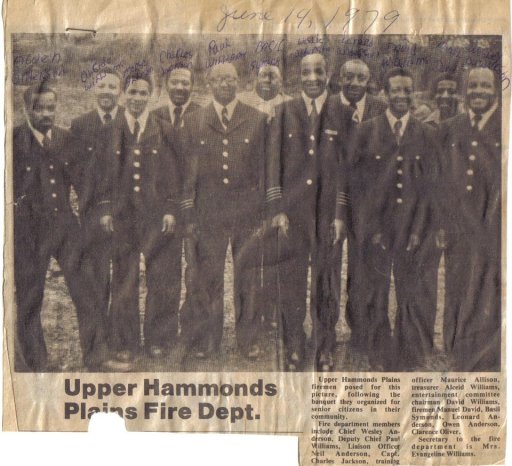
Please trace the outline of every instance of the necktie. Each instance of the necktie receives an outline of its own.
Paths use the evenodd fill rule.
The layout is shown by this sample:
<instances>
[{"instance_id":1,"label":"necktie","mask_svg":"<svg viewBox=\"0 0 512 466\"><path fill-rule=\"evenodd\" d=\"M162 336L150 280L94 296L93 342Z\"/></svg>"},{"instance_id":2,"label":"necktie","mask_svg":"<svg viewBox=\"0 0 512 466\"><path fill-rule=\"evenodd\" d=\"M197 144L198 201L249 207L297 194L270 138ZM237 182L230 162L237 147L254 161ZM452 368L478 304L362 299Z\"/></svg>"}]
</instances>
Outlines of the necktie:
<instances>
[{"instance_id":1,"label":"necktie","mask_svg":"<svg viewBox=\"0 0 512 466\"><path fill-rule=\"evenodd\" d=\"M480 130L479 125L479 124L482 119L482 115L480 114L475 114L473 118L473 123L472 127L476 129L476 130Z\"/></svg>"},{"instance_id":2,"label":"necktie","mask_svg":"<svg viewBox=\"0 0 512 466\"><path fill-rule=\"evenodd\" d=\"M111 122L112 120L112 115L110 113L106 113L104 116L104 124L107 124Z\"/></svg>"},{"instance_id":3,"label":"necktie","mask_svg":"<svg viewBox=\"0 0 512 466\"><path fill-rule=\"evenodd\" d=\"M138 141L139 134L140 130L140 124L138 120L135 120L134 129L134 130L133 134L136 141Z\"/></svg>"},{"instance_id":4,"label":"necktie","mask_svg":"<svg viewBox=\"0 0 512 466\"><path fill-rule=\"evenodd\" d=\"M228 126L229 122L228 116L228 112L226 107L223 107L221 112L221 116L222 124L226 127Z\"/></svg>"},{"instance_id":5,"label":"necktie","mask_svg":"<svg viewBox=\"0 0 512 466\"><path fill-rule=\"evenodd\" d=\"M318 118L318 114L316 106L315 99L312 99L311 102L311 107L312 109L309 117L310 121L310 125L313 127L315 126Z\"/></svg>"},{"instance_id":6,"label":"necktie","mask_svg":"<svg viewBox=\"0 0 512 466\"><path fill-rule=\"evenodd\" d=\"M176 106L174 109L174 121L173 125L174 127L178 127L181 122L182 106Z\"/></svg>"},{"instance_id":7,"label":"necktie","mask_svg":"<svg viewBox=\"0 0 512 466\"><path fill-rule=\"evenodd\" d=\"M357 106L355 102L350 102L350 106L354 111L352 115L352 120L357 123L360 123L359 117L357 109Z\"/></svg>"},{"instance_id":8,"label":"necktie","mask_svg":"<svg viewBox=\"0 0 512 466\"><path fill-rule=\"evenodd\" d=\"M394 132L396 140L398 145L400 145L401 136L400 131L402 127L402 122L401 120L397 120L394 124Z\"/></svg>"},{"instance_id":9,"label":"necktie","mask_svg":"<svg viewBox=\"0 0 512 466\"><path fill-rule=\"evenodd\" d=\"M45 149L49 149L50 147L51 141L47 133L44 134L43 142L43 146Z\"/></svg>"}]
</instances>

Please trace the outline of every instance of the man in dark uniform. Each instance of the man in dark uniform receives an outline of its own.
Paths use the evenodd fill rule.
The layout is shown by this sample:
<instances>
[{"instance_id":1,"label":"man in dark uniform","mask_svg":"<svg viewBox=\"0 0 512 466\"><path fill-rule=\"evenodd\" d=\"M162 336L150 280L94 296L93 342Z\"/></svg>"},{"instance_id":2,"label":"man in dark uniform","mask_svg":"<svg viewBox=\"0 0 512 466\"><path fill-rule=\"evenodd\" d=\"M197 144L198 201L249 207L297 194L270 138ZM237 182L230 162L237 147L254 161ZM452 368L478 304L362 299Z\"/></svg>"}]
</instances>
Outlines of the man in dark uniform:
<instances>
[{"instance_id":1,"label":"man in dark uniform","mask_svg":"<svg viewBox=\"0 0 512 466\"><path fill-rule=\"evenodd\" d=\"M454 355L456 371L500 371L501 329L501 276L501 114L498 102L498 79L489 68L474 68L468 73L466 95L468 113L459 115L447 121L442 129L442 139L446 152L443 169L446 190L440 201L446 208L442 223L447 239L447 247L445 251L446 273L446 297L444 317L444 340L446 350Z\"/></svg>"},{"instance_id":2,"label":"man in dark uniform","mask_svg":"<svg viewBox=\"0 0 512 466\"><path fill-rule=\"evenodd\" d=\"M180 67L172 70L167 77L165 82L167 91L169 96L169 103L150 112L160 119L169 122L175 130L175 140L180 141L180 131L183 125L183 119L188 115L202 108L200 105L191 100L191 94L194 82L194 76L191 69ZM186 291L186 296L184 301L180 310L180 315L184 315L188 313L188 308L194 305L195 298L193 290L196 283L197 267L195 261L195 243L193 238L185 238L183 242L186 264L184 272ZM179 160L180 179L183 179L184 167L184 160ZM178 157L183 157L184 150L177 149ZM173 281L181 279L181 269L179 275L173 278ZM175 234L181 234L180 229Z\"/></svg>"},{"instance_id":3,"label":"man in dark uniform","mask_svg":"<svg viewBox=\"0 0 512 466\"><path fill-rule=\"evenodd\" d=\"M261 249L254 252L256 259L249 264L241 264L240 256L250 239L262 221L265 197L265 170L266 118L264 114L253 108L240 102L237 97L238 74L233 64L220 64L211 68L208 75L208 82L213 94L213 102L203 109L186 118L184 124L184 148L187 167L184 185L184 198L182 206L190 235L196 229L197 240L198 286L200 290L202 306L183 318L183 328L195 348L197 357L204 358L218 351L222 342L224 307L224 268L227 245L231 242L234 264L234 301L236 317L236 331L239 350L247 357L253 359L260 355L259 336L260 325L257 321L257 296L260 283L261 265L257 259L261 257Z\"/></svg>"},{"instance_id":4,"label":"man in dark uniform","mask_svg":"<svg viewBox=\"0 0 512 466\"><path fill-rule=\"evenodd\" d=\"M360 336L366 343L371 367L377 370L412 369L433 349L433 326L436 308L422 280L422 263L430 253L429 230L432 205L430 201L437 165L438 153L433 129L417 120L410 113L413 88L412 74L397 67L386 74L384 84L390 105L385 113L360 125L351 146L346 171L351 220L349 224L360 251L360 272L366 279L355 297L361 321L366 323L366 332ZM398 307L395 322L396 351L395 353L388 313L388 301L391 273L394 273Z\"/></svg>"},{"instance_id":5,"label":"man in dark uniform","mask_svg":"<svg viewBox=\"0 0 512 466\"><path fill-rule=\"evenodd\" d=\"M387 106L385 102L367 92L370 75L370 71L366 63L359 59L345 61L341 68L339 81L341 89L340 96L341 103L349 106L354 109L352 119L356 125L380 115L385 112ZM345 313L346 320L351 330L350 346L357 351L364 354L367 348L365 335L368 324L364 317L364 313L357 309L357 301L355 297L361 291L357 289L365 284L364 274L358 274L359 256L359 247L353 236L348 234L348 257L347 288L348 296ZM342 210L349 205L349 199L341 187L337 197L337 209ZM342 216L338 214L336 228L338 232L349 232L353 231L346 226L345 222L341 220ZM340 170L340 175L345 176L344 170Z\"/></svg>"},{"instance_id":6,"label":"man in dark uniform","mask_svg":"<svg viewBox=\"0 0 512 466\"><path fill-rule=\"evenodd\" d=\"M275 108L279 105L291 99L292 98L283 92L283 84L281 71L278 66L268 63L263 63L259 66L256 78L254 90L242 93L239 96L242 101L268 115L269 122L275 115ZM264 248L262 279L261 302L260 311L264 328L272 331L278 327L277 317L278 315L278 287L277 268L276 264L272 263L273 248Z\"/></svg>"},{"instance_id":7,"label":"man in dark uniform","mask_svg":"<svg viewBox=\"0 0 512 466\"><path fill-rule=\"evenodd\" d=\"M124 108L117 105L121 90L121 76L113 70L106 69L102 80L97 83L94 89L97 101L96 108L72 121L71 126L71 133L74 140L74 149L78 154L77 158L78 178L81 182L76 188L79 204L79 212L84 232L85 250L92 264L95 278L101 291L101 302L105 315L107 315L110 296L110 267L111 251L110 236L106 234L100 226L99 215L97 208L98 200L94 196L97 191L95 185L104 174L98 171L97 159L105 153L112 137L112 128L123 118Z\"/></svg>"},{"instance_id":8,"label":"man in dark uniform","mask_svg":"<svg viewBox=\"0 0 512 466\"><path fill-rule=\"evenodd\" d=\"M171 123L173 127L178 128L182 125L183 119L186 115L194 112L202 108L199 104L191 101L191 93L194 82L192 69L179 67L172 70L167 77L165 82L167 91L169 96L169 103L158 108L152 111L156 116Z\"/></svg>"},{"instance_id":9,"label":"man in dark uniform","mask_svg":"<svg viewBox=\"0 0 512 466\"><path fill-rule=\"evenodd\" d=\"M172 133L165 122L148 113L147 107L152 91L152 83L148 76L135 73L126 76L124 84L126 99L126 109L120 123L113 128L112 146L105 155L101 169L107 174L105 183L100 193L101 225L107 232L112 233L113 249L113 267L111 316L112 342L120 361L132 362L140 347L139 298L139 275L140 253L144 255L146 268L147 294L144 317L144 345L151 357L163 356L168 347L176 342L178 327L177 319L180 294L180 280L174 280L179 276L181 265L181 241L176 240L176 212L180 186L174 143L169 137Z\"/></svg>"},{"instance_id":10,"label":"man in dark uniform","mask_svg":"<svg viewBox=\"0 0 512 466\"><path fill-rule=\"evenodd\" d=\"M318 370L329 371L334 367L333 354L336 342L335 326L339 316L339 303L341 268L341 241L333 242L332 225L334 217L339 156L343 149L352 123L352 109L341 104L339 96L328 98L326 89L328 77L325 58L319 54L310 54L301 60L302 95L276 108L276 116L272 124L270 147L272 158L280 161L280 185L282 189L281 214L274 217L274 224L279 227L281 243L288 244L293 256L279 264L280 305L283 325L283 335L286 352L286 369L290 371L303 370L306 337L303 326L306 313L307 276L310 256L311 260L311 313L313 324L312 338L315 350L315 365ZM275 193L271 189L269 197L273 204L279 201Z\"/></svg>"},{"instance_id":11,"label":"man in dark uniform","mask_svg":"<svg viewBox=\"0 0 512 466\"><path fill-rule=\"evenodd\" d=\"M349 60L343 64L340 70L340 84L341 88L340 97L342 103L351 107L354 109L353 119L357 124L375 117L383 113L387 107L386 103L382 100L368 93L367 91L370 78L370 71L366 63L358 58L353 60Z\"/></svg>"},{"instance_id":12,"label":"man in dark uniform","mask_svg":"<svg viewBox=\"0 0 512 466\"><path fill-rule=\"evenodd\" d=\"M459 113L461 113L459 95L460 93L458 80L456 76L450 73L440 73L434 80L432 84L432 96L436 103L437 108L423 121L438 129L442 122L457 115Z\"/></svg>"},{"instance_id":13,"label":"man in dark uniform","mask_svg":"<svg viewBox=\"0 0 512 466\"><path fill-rule=\"evenodd\" d=\"M81 252L81 233L77 219L72 211L69 199L71 185L78 186L79 182L75 178L73 152L67 131L54 125L57 97L56 91L44 83L30 88L23 95L28 121L14 129L13 145L14 201L14 241L17 318L17 353L16 368L20 370L43 371L47 369L47 352L41 322L41 310L47 269L52 256L57 260L63 272L69 291L77 312L82 353L84 365L92 369L98 369L105 360L107 355L103 321L104 317L97 302L95 288L90 269Z\"/></svg>"}]
</instances>

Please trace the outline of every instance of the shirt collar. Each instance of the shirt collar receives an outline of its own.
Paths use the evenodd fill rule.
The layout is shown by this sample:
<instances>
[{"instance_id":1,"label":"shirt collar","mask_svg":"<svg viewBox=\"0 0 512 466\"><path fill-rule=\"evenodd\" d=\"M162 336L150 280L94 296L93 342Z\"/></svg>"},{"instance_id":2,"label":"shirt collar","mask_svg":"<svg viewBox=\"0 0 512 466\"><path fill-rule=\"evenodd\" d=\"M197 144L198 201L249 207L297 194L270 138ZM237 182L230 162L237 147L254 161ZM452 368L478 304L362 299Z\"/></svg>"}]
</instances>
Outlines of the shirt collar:
<instances>
[{"instance_id":1,"label":"shirt collar","mask_svg":"<svg viewBox=\"0 0 512 466\"><path fill-rule=\"evenodd\" d=\"M363 120L364 113L366 101L366 92L361 99L357 102L356 103L356 108L352 116L352 120L358 123L362 122ZM340 92L341 102L347 106L351 106L351 104L349 100L345 97L342 91Z\"/></svg>"},{"instance_id":2,"label":"shirt collar","mask_svg":"<svg viewBox=\"0 0 512 466\"><path fill-rule=\"evenodd\" d=\"M140 138L143 133L145 129L149 113L147 109L145 109L143 113L136 119L131 115L127 109L125 111L125 117L127 121L130 131L133 135L134 131L135 121L137 120L138 121L140 125L140 129L137 140L140 141Z\"/></svg>"},{"instance_id":3,"label":"shirt collar","mask_svg":"<svg viewBox=\"0 0 512 466\"><path fill-rule=\"evenodd\" d=\"M273 98L269 100L265 100L259 96L254 89L253 95L251 100L255 102L255 106L261 111L269 115L270 116L274 116L275 112L275 107L282 103L286 100L284 93L280 92Z\"/></svg>"},{"instance_id":4,"label":"shirt collar","mask_svg":"<svg viewBox=\"0 0 512 466\"><path fill-rule=\"evenodd\" d=\"M399 120L403 123L400 129L400 137L402 137L404 133L408 123L410 117L410 113L409 111L404 115L400 118L395 117L389 108L387 108L385 113L392 131L394 133L395 129L394 128L395 123Z\"/></svg>"},{"instance_id":5,"label":"shirt collar","mask_svg":"<svg viewBox=\"0 0 512 466\"><path fill-rule=\"evenodd\" d=\"M107 112L106 112L103 110L98 106L97 108L98 114L102 123L106 123L105 122L104 118ZM109 112L108 112L111 116L111 117L113 121L116 117L118 110L119 107L117 105Z\"/></svg>"},{"instance_id":6,"label":"shirt collar","mask_svg":"<svg viewBox=\"0 0 512 466\"><path fill-rule=\"evenodd\" d=\"M231 120L233 113L238 102L238 98L235 98L235 99L225 106L221 104L214 99L213 100L213 104L220 121L224 128L226 128L222 122L222 109L225 107L227 110L227 116L228 120Z\"/></svg>"},{"instance_id":7,"label":"shirt collar","mask_svg":"<svg viewBox=\"0 0 512 466\"><path fill-rule=\"evenodd\" d=\"M488 111L482 114L482 118L478 124L478 129L480 130L485 127L486 124L497 108L499 103L495 102ZM468 112L469 113L470 121L472 125L473 125L475 114L470 108Z\"/></svg>"},{"instance_id":8,"label":"shirt collar","mask_svg":"<svg viewBox=\"0 0 512 466\"><path fill-rule=\"evenodd\" d=\"M316 108L318 114L320 114L322 110L324 104L326 100L328 95L326 89L322 94L314 99ZM312 110L312 106L311 101L312 103L313 98L310 97L306 95L304 91L302 91L301 94L306 106L308 114L308 116L310 115Z\"/></svg>"},{"instance_id":9,"label":"shirt collar","mask_svg":"<svg viewBox=\"0 0 512 466\"><path fill-rule=\"evenodd\" d=\"M27 122L30 129L40 146L43 146L43 142L45 137L45 134L42 133L34 128L31 123L29 119L27 119ZM46 134L47 138L51 140L52 138L52 129L50 129Z\"/></svg>"},{"instance_id":10,"label":"shirt collar","mask_svg":"<svg viewBox=\"0 0 512 466\"><path fill-rule=\"evenodd\" d=\"M174 111L177 106L173 103L171 99L169 99L169 109L170 113L171 121L174 125L174 120L175 116ZM181 116L182 118L191 101L190 97L186 103L181 106Z\"/></svg>"}]
</instances>

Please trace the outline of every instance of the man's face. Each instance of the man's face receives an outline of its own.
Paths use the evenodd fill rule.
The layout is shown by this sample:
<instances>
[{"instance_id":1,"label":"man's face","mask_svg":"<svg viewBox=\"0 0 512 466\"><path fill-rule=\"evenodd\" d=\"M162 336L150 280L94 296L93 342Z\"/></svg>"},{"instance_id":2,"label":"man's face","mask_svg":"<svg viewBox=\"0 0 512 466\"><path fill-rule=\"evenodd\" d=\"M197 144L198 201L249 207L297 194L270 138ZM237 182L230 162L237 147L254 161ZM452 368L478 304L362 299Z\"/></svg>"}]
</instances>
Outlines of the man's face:
<instances>
[{"instance_id":1,"label":"man's face","mask_svg":"<svg viewBox=\"0 0 512 466\"><path fill-rule=\"evenodd\" d=\"M457 108L458 101L457 98L457 83L452 80L442 80L437 83L436 92L434 97L438 108L441 112L446 113L454 114Z\"/></svg>"},{"instance_id":2,"label":"man's face","mask_svg":"<svg viewBox=\"0 0 512 466\"><path fill-rule=\"evenodd\" d=\"M167 80L167 88L170 99L175 106L184 106L189 100L192 88L192 76L190 70L182 69L176 69L171 72Z\"/></svg>"},{"instance_id":3,"label":"man's face","mask_svg":"<svg viewBox=\"0 0 512 466\"><path fill-rule=\"evenodd\" d=\"M259 69L256 86L256 91L259 97L266 101L270 100L277 96L281 89L282 81L280 72L278 67L271 65L264 65Z\"/></svg>"},{"instance_id":4,"label":"man's face","mask_svg":"<svg viewBox=\"0 0 512 466\"><path fill-rule=\"evenodd\" d=\"M493 74L491 70L484 68L478 68L470 71L468 79L466 100L469 107L474 113L479 114L484 113L492 107L496 99L496 91Z\"/></svg>"},{"instance_id":5,"label":"man's face","mask_svg":"<svg viewBox=\"0 0 512 466\"><path fill-rule=\"evenodd\" d=\"M229 64L222 64L220 65L216 65L212 70L209 77L209 84L212 90L213 95L216 101L222 105L227 105L235 99L238 85L238 75L233 65Z\"/></svg>"},{"instance_id":6,"label":"man's face","mask_svg":"<svg viewBox=\"0 0 512 466\"><path fill-rule=\"evenodd\" d=\"M96 96L98 105L104 112L111 112L117 104L121 91L121 87L120 78L114 74L109 73L100 81L95 85L94 92Z\"/></svg>"},{"instance_id":7,"label":"man's face","mask_svg":"<svg viewBox=\"0 0 512 466\"><path fill-rule=\"evenodd\" d=\"M347 62L343 67L340 74L340 83L343 94L348 101L355 103L361 100L366 92L370 75L368 67L362 63L354 62Z\"/></svg>"},{"instance_id":8,"label":"man's face","mask_svg":"<svg viewBox=\"0 0 512 466\"><path fill-rule=\"evenodd\" d=\"M413 82L411 78L407 76L394 76L389 79L389 89L388 93L389 105L391 112L396 116L403 116L408 112L412 103Z\"/></svg>"},{"instance_id":9,"label":"man's face","mask_svg":"<svg viewBox=\"0 0 512 466\"><path fill-rule=\"evenodd\" d=\"M32 99L31 108L26 109L32 126L37 130L44 134L46 134L48 130L52 128L55 120L56 100L56 95L52 92L45 92L41 94L33 94Z\"/></svg>"},{"instance_id":10,"label":"man's face","mask_svg":"<svg viewBox=\"0 0 512 466\"><path fill-rule=\"evenodd\" d=\"M313 54L314 55L309 55L303 58L301 62L301 79L302 87L305 93L309 98L314 99L322 95L326 88L327 82L327 74L325 60L321 55Z\"/></svg>"},{"instance_id":11,"label":"man's face","mask_svg":"<svg viewBox=\"0 0 512 466\"><path fill-rule=\"evenodd\" d=\"M147 105L150 98L150 86L148 82L144 80L140 79L139 80L135 80L130 83L125 91L126 95L126 105L128 110L132 116L136 118L140 116L145 110Z\"/></svg>"}]
</instances>

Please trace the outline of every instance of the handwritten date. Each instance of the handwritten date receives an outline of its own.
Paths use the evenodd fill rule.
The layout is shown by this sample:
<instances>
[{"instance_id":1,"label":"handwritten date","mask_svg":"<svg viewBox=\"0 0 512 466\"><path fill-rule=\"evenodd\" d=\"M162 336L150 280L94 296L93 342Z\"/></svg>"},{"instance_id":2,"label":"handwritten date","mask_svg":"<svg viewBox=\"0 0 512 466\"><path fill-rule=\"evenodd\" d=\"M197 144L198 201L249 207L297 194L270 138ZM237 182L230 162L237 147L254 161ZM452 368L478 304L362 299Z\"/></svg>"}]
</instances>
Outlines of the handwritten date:
<instances>
[{"instance_id":1,"label":"handwritten date","mask_svg":"<svg viewBox=\"0 0 512 466\"><path fill-rule=\"evenodd\" d=\"M277 18L279 23L288 23L297 30L306 31L320 26L324 31L330 30L335 33L352 34L365 34L370 31L376 33L386 33L401 16L397 9L384 12L374 9L349 8L345 10L341 6L326 16L328 21L316 19L312 8L302 8L294 7L281 19ZM247 22L251 21L262 22L275 21L272 12L268 10L255 11L235 9L225 5L221 7L221 18L217 24L217 32L223 31L229 24L242 21Z\"/></svg>"}]
</instances>

